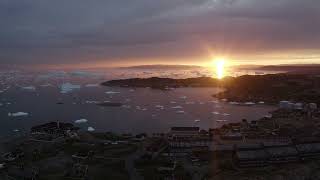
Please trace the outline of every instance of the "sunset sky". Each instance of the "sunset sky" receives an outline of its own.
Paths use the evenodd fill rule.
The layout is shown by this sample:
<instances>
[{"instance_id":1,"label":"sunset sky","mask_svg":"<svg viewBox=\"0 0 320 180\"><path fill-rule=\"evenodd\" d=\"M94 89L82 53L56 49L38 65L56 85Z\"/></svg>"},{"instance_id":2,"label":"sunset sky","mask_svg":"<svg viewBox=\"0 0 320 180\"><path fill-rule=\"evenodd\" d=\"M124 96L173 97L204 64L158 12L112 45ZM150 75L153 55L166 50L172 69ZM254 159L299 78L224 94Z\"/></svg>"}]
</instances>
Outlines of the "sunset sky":
<instances>
[{"instance_id":1,"label":"sunset sky","mask_svg":"<svg viewBox=\"0 0 320 180\"><path fill-rule=\"evenodd\" d=\"M0 0L0 65L11 65L86 66L90 67L134 65L143 64L186 64L205 65L217 57L224 57L232 64L278 64L301 63L320 63L320 0L156 0L131 0L125 1L115 0Z\"/></svg>"}]
</instances>

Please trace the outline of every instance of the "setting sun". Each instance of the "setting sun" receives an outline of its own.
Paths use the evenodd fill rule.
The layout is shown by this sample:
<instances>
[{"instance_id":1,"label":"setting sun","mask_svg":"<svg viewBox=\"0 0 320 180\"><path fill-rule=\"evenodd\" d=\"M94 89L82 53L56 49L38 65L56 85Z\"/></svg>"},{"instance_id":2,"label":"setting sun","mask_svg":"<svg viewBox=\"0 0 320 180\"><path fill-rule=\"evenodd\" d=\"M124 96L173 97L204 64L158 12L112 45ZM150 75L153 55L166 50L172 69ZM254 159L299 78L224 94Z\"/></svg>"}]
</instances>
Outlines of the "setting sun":
<instances>
[{"instance_id":1,"label":"setting sun","mask_svg":"<svg viewBox=\"0 0 320 180\"><path fill-rule=\"evenodd\" d=\"M222 79L225 75L225 65L226 61L222 58L217 58L214 62L214 63L216 70L216 75L218 79Z\"/></svg>"}]
</instances>

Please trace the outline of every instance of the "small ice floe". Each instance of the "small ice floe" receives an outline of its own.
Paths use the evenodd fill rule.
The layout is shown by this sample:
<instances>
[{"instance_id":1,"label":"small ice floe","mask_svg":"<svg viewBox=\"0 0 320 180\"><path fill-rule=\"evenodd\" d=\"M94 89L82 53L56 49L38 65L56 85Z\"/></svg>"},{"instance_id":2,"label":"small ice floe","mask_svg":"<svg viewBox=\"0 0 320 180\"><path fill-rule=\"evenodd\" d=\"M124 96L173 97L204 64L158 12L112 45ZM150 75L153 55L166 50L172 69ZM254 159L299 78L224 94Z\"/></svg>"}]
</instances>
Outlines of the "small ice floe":
<instances>
[{"instance_id":1,"label":"small ice floe","mask_svg":"<svg viewBox=\"0 0 320 180\"><path fill-rule=\"evenodd\" d=\"M220 102L217 100L212 100L214 101L209 101L209 103L219 104L218 103Z\"/></svg>"},{"instance_id":2,"label":"small ice floe","mask_svg":"<svg viewBox=\"0 0 320 180\"><path fill-rule=\"evenodd\" d=\"M187 101L189 102L184 103L190 105L191 104L195 104L195 102L191 101Z\"/></svg>"},{"instance_id":3,"label":"small ice floe","mask_svg":"<svg viewBox=\"0 0 320 180\"><path fill-rule=\"evenodd\" d=\"M11 117L15 117L24 116L28 116L29 114L30 113L22 112L18 112L14 113L8 113L8 116Z\"/></svg>"},{"instance_id":4,"label":"small ice floe","mask_svg":"<svg viewBox=\"0 0 320 180\"><path fill-rule=\"evenodd\" d=\"M53 85L48 83L47 84L43 84L39 86L41 87L52 87Z\"/></svg>"},{"instance_id":5,"label":"small ice floe","mask_svg":"<svg viewBox=\"0 0 320 180\"><path fill-rule=\"evenodd\" d=\"M63 94L65 94L74 91L72 90L80 89L81 87L80 85L76 85L69 83L64 83L61 85L61 89L60 87L61 91L59 91Z\"/></svg>"},{"instance_id":6,"label":"small ice floe","mask_svg":"<svg viewBox=\"0 0 320 180\"><path fill-rule=\"evenodd\" d=\"M149 109L146 108L142 108L141 111L147 111Z\"/></svg>"},{"instance_id":7,"label":"small ice floe","mask_svg":"<svg viewBox=\"0 0 320 180\"><path fill-rule=\"evenodd\" d=\"M87 123L89 121L86 119L78 119L80 120L75 120L74 123L79 124L83 123Z\"/></svg>"},{"instance_id":8,"label":"small ice floe","mask_svg":"<svg viewBox=\"0 0 320 180\"><path fill-rule=\"evenodd\" d=\"M119 94L121 92L113 91L108 91L104 93L111 95L115 94Z\"/></svg>"},{"instance_id":9,"label":"small ice floe","mask_svg":"<svg viewBox=\"0 0 320 180\"><path fill-rule=\"evenodd\" d=\"M127 102L130 102L132 100L128 98L124 100Z\"/></svg>"},{"instance_id":10,"label":"small ice floe","mask_svg":"<svg viewBox=\"0 0 320 180\"><path fill-rule=\"evenodd\" d=\"M129 92L135 92L135 89L130 89Z\"/></svg>"},{"instance_id":11,"label":"small ice floe","mask_svg":"<svg viewBox=\"0 0 320 180\"><path fill-rule=\"evenodd\" d=\"M229 101L228 100L224 98L225 99L221 99L221 101L225 102Z\"/></svg>"},{"instance_id":12,"label":"small ice floe","mask_svg":"<svg viewBox=\"0 0 320 180\"><path fill-rule=\"evenodd\" d=\"M200 105L206 104L203 102L199 102L199 106Z\"/></svg>"},{"instance_id":13,"label":"small ice floe","mask_svg":"<svg viewBox=\"0 0 320 180\"><path fill-rule=\"evenodd\" d=\"M274 116L272 114L268 114L264 116L265 118L270 119Z\"/></svg>"},{"instance_id":14,"label":"small ice floe","mask_svg":"<svg viewBox=\"0 0 320 180\"><path fill-rule=\"evenodd\" d=\"M225 113L221 114L224 116L229 116L231 114Z\"/></svg>"},{"instance_id":15,"label":"small ice floe","mask_svg":"<svg viewBox=\"0 0 320 180\"><path fill-rule=\"evenodd\" d=\"M96 130L92 127L88 127L87 130L87 131L92 132Z\"/></svg>"},{"instance_id":16,"label":"small ice floe","mask_svg":"<svg viewBox=\"0 0 320 180\"><path fill-rule=\"evenodd\" d=\"M184 107L180 106L175 106L170 108L174 109L182 109Z\"/></svg>"},{"instance_id":17,"label":"small ice floe","mask_svg":"<svg viewBox=\"0 0 320 180\"><path fill-rule=\"evenodd\" d=\"M25 87L21 87L21 89L29 91L35 91L37 89L33 86L27 86Z\"/></svg>"},{"instance_id":18,"label":"small ice floe","mask_svg":"<svg viewBox=\"0 0 320 180\"><path fill-rule=\"evenodd\" d=\"M257 103L251 102L245 102L244 105L247 106L252 106L256 104Z\"/></svg>"},{"instance_id":19,"label":"small ice floe","mask_svg":"<svg viewBox=\"0 0 320 180\"><path fill-rule=\"evenodd\" d=\"M185 114L185 111L181 111L183 110L179 111L176 111L177 114Z\"/></svg>"},{"instance_id":20,"label":"small ice floe","mask_svg":"<svg viewBox=\"0 0 320 180\"><path fill-rule=\"evenodd\" d=\"M101 102L97 101L90 101L88 100L84 102L87 104L97 104Z\"/></svg>"},{"instance_id":21,"label":"small ice floe","mask_svg":"<svg viewBox=\"0 0 320 180\"><path fill-rule=\"evenodd\" d=\"M129 105L122 105L122 107L126 109L130 109L132 107Z\"/></svg>"},{"instance_id":22,"label":"small ice floe","mask_svg":"<svg viewBox=\"0 0 320 180\"><path fill-rule=\"evenodd\" d=\"M216 111L214 112L212 112L212 114L217 115L221 114L220 113Z\"/></svg>"},{"instance_id":23,"label":"small ice floe","mask_svg":"<svg viewBox=\"0 0 320 180\"><path fill-rule=\"evenodd\" d=\"M220 120L215 120L218 122L225 122L229 120L218 119Z\"/></svg>"},{"instance_id":24,"label":"small ice floe","mask_svg":"<svg viewBox=\"0 0 320 180\"><path fill-rule=\"evenodd\" d=\"M200 122L200 119L196 119L196 120L193 121L195 122Z\"/></svg>"},{"instance_id":25,"label":"small ice floe","mask_svg":"<svg viewBox=\"0 0 320 180\"><path fill-rule=\"evenodd\" d=\"M87 84L84 86L88 88L93 87L99 87L99 84Z\"/></svg>"},{"instance_id":26,"label":"small ice floe","mask_svg":"<svg viewBox=\"0 0 320 180\"><path fill-rule=\"evenodd\" d=\"M181 96L180 99L187 99L187 96Z\"/></svg>"},{"instance_id":27,"label":"small ice floe","mask_svg":"<svg viewBox=\"0 0 320 180\"><path fill-rule=\"evenodd\" d=\"M21 130L15 129L14 128L13 132L19 132Z\"/></svg>"},{"instance_id":28,"label":"small ice floe","mask_svg":"<svg viewBox=\"0 0 320 180\"><path fill-rule=\"evenodd\" d=\"M162 105L156 105L155 108L163 110L164 108L164 106Z\"/></svg>"},{"instance_id":29,"label":"small ice floe","mask_svg":"<svg viewBox=\"0 0 320 180\"><path fill-rule=\"evenodd\" d=\"M4 93L6 91L0 90L0 93Z\"/></svg>"},{"instance_id":30,"label":"small ice floe","mask_svg":"<svg viewBox=\"0 0 320 180\"><path fill-rule=\"evenodd\" d=\"M265 102L264 101L260 101L257 103L261 104L265 104Z\"/></svg>"},{"instance_id":31,"label":"small ice floe","mask_svg":"<svg viewBox=\"0 0 320 180\"><path fill-rule=\"evenodd\" d=\"M239 105L241 103L232 101L228 103L231 105Z\"/></svg>"},{"instance_id":32,"label":"small ice floe","mask_svg":"<svg viewBox=\"0 0 320 180\"><path fill-rule=\"evenodd\" d=\"M3 106L3 103L0 103L0 106Z\"/></svg>"},{"instance_id":33,"label":"small ice floe","mask_svg":"<svg viewBox=\"0 0 320 180\"><path fill-rule=\"evenodd\" d=\"M176 104L176 102L174 101L170 101L171 104Z\"/></svg>"},{"instance_id":34,"label":"small ice floe","mask_svg":"<svg viewBox=\"0 0 320 180\"><path fill-rule=\"evenodd\" d=\"M158 116L155 114L150 115L153 117L154 117Z\"/></svg>"}]
</instances>

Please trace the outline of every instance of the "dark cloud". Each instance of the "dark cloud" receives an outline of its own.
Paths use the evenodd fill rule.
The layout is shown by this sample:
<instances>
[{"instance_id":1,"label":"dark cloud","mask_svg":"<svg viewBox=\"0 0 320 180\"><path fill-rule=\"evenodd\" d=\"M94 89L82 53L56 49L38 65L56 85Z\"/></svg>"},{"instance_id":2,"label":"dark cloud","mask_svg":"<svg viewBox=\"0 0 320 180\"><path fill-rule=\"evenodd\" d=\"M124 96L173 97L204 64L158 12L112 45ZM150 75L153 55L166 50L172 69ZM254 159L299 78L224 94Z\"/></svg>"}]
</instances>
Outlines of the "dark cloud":
<instances>
[{"instance_id":1,"label":"dark cloud","mask_svg":"<svg viewBox=\"0 0 320 180\"><path fill-rule=\"evenodd\" d=\"M236 55L264 54L282 51L288 53L297 51L302 52L312 50L320 49L320 0L281 0L275 1L249 0L199 0L195 1L177 0L163 0L159 1L141 0L132 0L128 1L110 0L106 1L100 0L78 0L58 1L46 0L36 1L0 0L0 64L36 64L77 63L95 61L122 61L142 59L176 59L180 63L183 59L206 56L206 50L211 48L214 53Z\"/></svg>"}]
</instances>

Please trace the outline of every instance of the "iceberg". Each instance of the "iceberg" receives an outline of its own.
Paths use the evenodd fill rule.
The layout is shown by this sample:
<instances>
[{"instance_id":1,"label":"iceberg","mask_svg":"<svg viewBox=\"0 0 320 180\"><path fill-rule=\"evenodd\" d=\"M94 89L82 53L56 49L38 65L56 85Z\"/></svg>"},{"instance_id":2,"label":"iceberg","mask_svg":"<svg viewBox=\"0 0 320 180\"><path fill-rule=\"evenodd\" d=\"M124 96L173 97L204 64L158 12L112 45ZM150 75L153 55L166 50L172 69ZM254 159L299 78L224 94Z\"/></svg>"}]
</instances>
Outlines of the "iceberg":
<instances>
[{"instance_id":1,"label":"iceberg","mask_svg":"<svg viewBox=\"0 0 320 180\"><path fill-rule=\"evenodd\" d=\"M226 122L228 120L215 120L218 122Z\"/></svg>"},{"instance_id":2,"label":"iceberg","mask_svg":"<svg viewBox=\"0 0 320 180\"><path fill-rule=\"evenodd\" d=\"M65 83L61 85L61 91L60 92L64 94L67 93L71 92L76 89L80 89L82 87L79 85L74 85L70 83Z\"/></svg>"},{"instance_id":3,"label":"iceberg","mask_svg":"<svg viewBox=\"0 0 320 180\"><path fill-rule=\"evenodd\" d=\"M184 107L180 106L175 106L170 108L174 109L182 109Z\"/></svg>"},{"instance_id":4,"label":"iceberg","mask_svg":"<svg viewBox=\"0 0 320 180\"><path fill-rule=\"evenodd\" d=\"M256 104L253 102L245 102L244 105L247 106L251 106Z\"/></svg>"},{"instance_id":5,"label":"iceberg","mask_svg":"<svg viewBox=\"0 0 320 180\"><path fill-rule=\"evenodd\" d=\"M229 102L230 105L239 105L239 102L235 102L231 101L233 102Z\"/></svg>"},{"instance_id":6,"label":"iceberg","mask_svg":"<svg viewBox=\"0 0 320 180\"><path fill-rule=\"evenodd\" d=\"M104 93L109 94L111 95L112 94L119 94L121 92L112 91L108 91Z\"/></svg>"},{"instance_id":7,"label":"iceberg","mask_svg":"<svg viewBox=\"0 0 320 180\"><path fill-rule=\"evenodd\" d=\"M24 87L20 87L24 90L35 91L37 89L33 86L28 86Z\"/></svg>"},{"instance_id":8,"label":"iceberg","mask_svg":"<svg viewBox=\"0 0 320 180\"><path fill-rule=\"evenodd\" d=\"M86 119L78 119L80 120L76 120L73 122L77 124L84 123L88 122L88 120Z\"/></svg>"},{"instance_id":9,"label":"iceberg","mask_svg":"<svg viewBox=\"0 0 320 180\"><path fill-rule=\"evenodd\" d=\"M177 114L185 114L185 111L176 111Z\"/></svg>"},{"instance_id":10,"label":"iceberg","mask_svg":"<svg viewBox=\"0 0 320 180\"><path fill-rule=\"evenodd\" d=\"M30 113L22 112L18 112L14 113L8 113L8 116L11 117L15 117L24 116L28 116L29 114Z\"/></svg>"}]
</instances>

